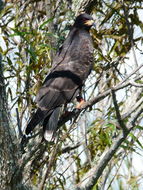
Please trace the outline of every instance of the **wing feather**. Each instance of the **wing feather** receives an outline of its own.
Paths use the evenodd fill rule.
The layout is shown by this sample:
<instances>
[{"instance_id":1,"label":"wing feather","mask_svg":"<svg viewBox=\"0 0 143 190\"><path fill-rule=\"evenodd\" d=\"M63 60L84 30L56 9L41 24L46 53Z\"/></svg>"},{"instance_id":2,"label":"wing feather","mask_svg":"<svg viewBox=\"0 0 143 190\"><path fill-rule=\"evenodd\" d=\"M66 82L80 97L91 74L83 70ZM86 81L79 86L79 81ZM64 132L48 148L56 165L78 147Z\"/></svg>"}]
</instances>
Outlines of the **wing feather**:
<instances>
[{"instance_id":1,"label":"wing feather","mask_svg":"<svg viewBox=\"0 0 143 190\"><path fill-rule=\"evenodd\" d=\"M50 85L46 86L46 84L40 89L38 94L37 97L37 103L39 107L43 110L48 109L52 109L66 103L71 101L79 92L79 86L72 81L71 79L67 78L58 78L54 80L53 80Z\"/></svg>"},{"instance_id":2,"label":"wing feather","mask_svg":"<svg viewBox=\"0 0 143 190\"><path fill-rule=\"evenodd\" d=\"M89 34L85 32L79 31L75 29L70 33L68 38L67 39L64 43L62 48L55 60L57 63L57 65L53 67L51 71L47 77L46 78L41 89L40 89L36 99L38 106L39 107L43 110L52 109L61 105L69 102L78 95L80 89L88 75L90 70L91 70L91 65L93 61L92 57L93 57L93 47L91 43L91 39ZM81 50L80 47L84 47Z\"/></svg>"}]
</instances>

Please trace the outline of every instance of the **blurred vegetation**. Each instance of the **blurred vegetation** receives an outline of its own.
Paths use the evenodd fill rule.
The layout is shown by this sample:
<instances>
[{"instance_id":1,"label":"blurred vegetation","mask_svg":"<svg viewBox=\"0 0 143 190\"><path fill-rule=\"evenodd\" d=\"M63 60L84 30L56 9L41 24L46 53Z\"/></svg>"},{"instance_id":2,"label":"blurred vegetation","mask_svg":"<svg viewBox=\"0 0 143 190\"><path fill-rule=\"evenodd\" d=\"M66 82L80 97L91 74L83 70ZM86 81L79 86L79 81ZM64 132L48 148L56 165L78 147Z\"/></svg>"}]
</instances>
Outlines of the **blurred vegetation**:
<instances>
[{"instance_id":1,"label":"blurred vegetation","mask_svg":"<svg viewBox=\"0 0 143 190\"><path fill-rule=\"evenodd\" d=\"M17 132L17 120L15 108L18 108L20 121L20 125L24 131L29 118L32 113L36 108L34 100L37 92L41 85L43 80L51 68L53 58L64 40L77 13L87 9L95 19L97 28L90 31L93 38L95 50L95 59L94 68L84 88L83 93L87 100L98 95L121 82L136 66L135 62L131 63L130 57L132 50L137 50L141 56L143 53L141 46L143 41L143 23L141 20L140 12L143 8L143 4L141 0L133 1L108 0L89 1L88 6L84 7L84 3L79 1L79 4L76 10L77 2L73 1L57 1L23 1L8 1L0 11L0 42L0 52L3 56L4 74L7 85L7 96L10 110L13 120L12 124ZM108 150L114 139L120 134L120 129L117 123L116 116L111 95L94 105L88 112L83 114L77 119L75 123L68 123L62 127L59 138L58 143L50 145L44 142L41 143L41 134L31 139L27 146L25 155L30 151L37 150L31 155L30 166L26 172L29 172L30 180L33 186L38 186L41 182L47 167L49 173L45 182L45 189L50 190L55 189L59 190L63 189L74 189L74 185L80 181L85 173L97 163L103 153ZM129 137L120 148L105 171L98 185L100 187L104 186L104 182L107 184L105 189L140 189L139 185L141 182L142 175L130 170L133 168L131 159L133 153L142 154L142 131L143 127L140 118L135 132L131 133ZM130 108L133 95L139 90L132 87L128 87L118 94L119 98L118 104L122 114L126 113ZM122 165L129 171L127 175L119 171ZM142 90L135 100L137 102L142 96ZM129 122L130 117L126 117L125 123ZM69 105L71 110L74 106L74 103ZM142 84L142 79L137 82ZM35 129L35 133L40 129ZM57 150L56 154L53 150ZM139 65L140 60L137 60ZM69 149L75 146L72 150ZM50 160L53 155L52 161Z\"/></svg>"}]
</instances>

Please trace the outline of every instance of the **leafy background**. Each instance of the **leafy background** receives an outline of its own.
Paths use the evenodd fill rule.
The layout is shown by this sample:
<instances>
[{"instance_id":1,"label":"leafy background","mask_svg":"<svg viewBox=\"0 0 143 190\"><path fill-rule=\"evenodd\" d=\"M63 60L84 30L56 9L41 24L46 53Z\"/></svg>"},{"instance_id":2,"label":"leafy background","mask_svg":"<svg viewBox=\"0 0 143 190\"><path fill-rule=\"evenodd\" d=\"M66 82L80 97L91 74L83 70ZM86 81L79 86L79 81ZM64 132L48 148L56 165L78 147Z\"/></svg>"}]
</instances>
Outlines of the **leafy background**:
<instances>
[{"instance_id":1,"label":"leafy background","mask_svg":"<svg viewBox=\"0 0 143 190\"><path fill-rule=\"evenodd\" d=\"M134 117L136 112L140 110L143 102L142 94L143 80L142 82L143 68L138 66L142 65L142 53L143 27L142 12L143 6L142 1L122 1L118 0L114 1L110 0L92 1L32 1L8 1L4 3L1 2L0 23L1 28L0 45L0 50L4 71L4 76L6 88L6 97L8 104L8 110L11 116L10 123L10 128L14 134L14 144L17 145L18 153L18 162L22 163L19 170L23 173L22 182L29 187L41 189L75 189L78 187L82 189L82 182L84 178L98 163L110 149L122 132L117 112L119 111L123 121L124 125L128 126ZM24 154L21 153L19 145L21 140L21 136L31 115L36 108L34 100L37 92L52 65L52 60L68 33L75 17L84 10L92 15L96 23L96 29L91 29L95 50L94 54L95 56L94 68L86 83L82 93L85 99L92 102L90 108L83 110L77 118L73 119L62 126L56 143L51 144L41 141L42 137L42 131L40 127L35 129L34 133L34 137L30 138L24 149ZM101 173L98 182L93 185L92 189L142 189L143 185L142 180L142 171L136 170L135 162L142 159L142 128L142 111L138 116L134 128L124 140L123 144L119 146L111 161L107 163L104 172ZM122 87L116 93L115 99L110 89L120 86ZM91 100L105 93L104 99L98 99L94 104ZM76 102L69 104L69 110L73 110L75 106ZM133 72L133 75L129 75Z\"/></svg>"}]
</instances>

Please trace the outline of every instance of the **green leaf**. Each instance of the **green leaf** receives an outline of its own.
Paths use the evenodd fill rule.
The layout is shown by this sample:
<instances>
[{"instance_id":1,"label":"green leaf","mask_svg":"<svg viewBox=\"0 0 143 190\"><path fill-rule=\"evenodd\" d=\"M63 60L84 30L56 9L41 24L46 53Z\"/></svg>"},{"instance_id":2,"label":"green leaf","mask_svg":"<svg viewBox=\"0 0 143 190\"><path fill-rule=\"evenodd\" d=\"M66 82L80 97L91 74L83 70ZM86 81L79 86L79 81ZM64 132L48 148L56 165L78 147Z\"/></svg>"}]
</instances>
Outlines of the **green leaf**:
<instances>
[{"instance_id":1,"label":"green leaf","mask_svg":"<svg viewBox=\"0 0 143 190\"><path fill-rule=\"evenodd\" d=\"M143 145L142 144L136 136L132 133L129 134L133 139L141 148L142 149L143 149Z\"/></svg>"},{"instance_id":2,"label":"green leaf","mask_svg":"<svg viewBox=\"0 0 143 190\"><path fill-rule=\"evenodd\" d=\"M136 128L140 130L143 130L143 126L137 125Z\"/></svg>"},{"instance_id":3,"label":"green leaf","mask_svg":"<svg viewBox=\"0 0 143 190\"><path fill-rule=\"evenodd\" d=\"M47 23L52 22L54 18L53 17L49 19L42 23L39 27L40 30L43 30L43 28Z\"/></svg>"},{"instance_id":4,"label":"green leaf","mask_svg":"<svg viewBox=\"0 0 143 190\"><path fill-rule=\"evenodd\" d=\"M30 49L26 48L26 50L30 55L33 60L36 61L37 57L36 53L32 47L28 48Z\"/></svg>"}]
</instances>

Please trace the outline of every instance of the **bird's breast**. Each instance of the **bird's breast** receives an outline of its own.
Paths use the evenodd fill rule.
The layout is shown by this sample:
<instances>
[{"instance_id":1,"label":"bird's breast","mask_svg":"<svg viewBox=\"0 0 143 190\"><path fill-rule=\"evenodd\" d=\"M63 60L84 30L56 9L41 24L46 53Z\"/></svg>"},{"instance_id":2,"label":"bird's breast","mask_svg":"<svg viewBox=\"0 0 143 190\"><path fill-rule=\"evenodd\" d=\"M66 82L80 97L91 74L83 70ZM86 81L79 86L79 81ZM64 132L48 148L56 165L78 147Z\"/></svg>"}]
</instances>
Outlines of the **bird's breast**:
<instances>
[{"instance_id":1,"label":"bird's breast","mask_svg":"<svg viewBox=\"0 0 143 190\"><path fill-rule=\"evenodd\" d=\"M86 31L82 30L84 31L76 31L76 35L74 36L72 41L63 57L63 58L62 62L58 65L57 69L59 72L59 70L63 71L64 70L69 71L77 75L82 80L84 80L88 75L93 63L93 47L92 40L90 34Z\"/></svg>"}]
</instances>

